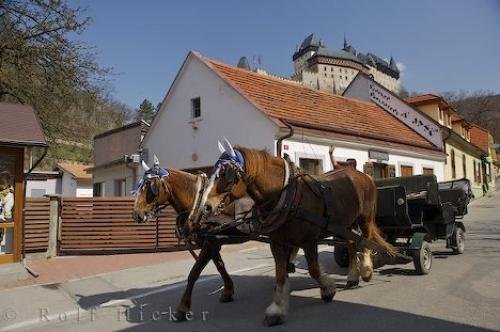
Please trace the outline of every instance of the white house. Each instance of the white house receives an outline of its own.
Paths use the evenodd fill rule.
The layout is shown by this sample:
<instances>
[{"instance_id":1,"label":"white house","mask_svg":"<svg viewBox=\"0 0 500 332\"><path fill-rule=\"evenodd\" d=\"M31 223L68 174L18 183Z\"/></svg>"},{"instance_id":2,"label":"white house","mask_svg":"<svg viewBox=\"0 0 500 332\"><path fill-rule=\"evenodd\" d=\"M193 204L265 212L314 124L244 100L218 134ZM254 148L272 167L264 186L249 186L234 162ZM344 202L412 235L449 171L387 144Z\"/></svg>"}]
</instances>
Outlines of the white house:
<instances>
[{"instance_id":1,"label":"white house","mask_svg":"<svg viewBox=\"0 0 500 332\"><path fill-rule=\"evenodd\" d=\"M149 157L156 153L163 165L184 169L196 169L209 170L219 155L217 141L225 135L232 143L267 150L272 153L279 154L287 153L296 164L307 170L318 173L332 169L328 154L329 145L336 146L335 155L338 161L355 158L359 169L378 178L413 174L434 173L439 180L443 180L445 154L440 146L426 135L412 129L374 103L340 96L312 89L281 79L228 65L206 58L195 52L190 52L185 60L164 99L157 115L143 141L142 148L147 149Z\"/></svg>"},{"instance_id":2,"label":"white house","mask_svg":"<svg viewBox=\"0 0 500 332\"><path fill-rule=\"evenodd\" d=\"M63 196L82 197L93 197L92 179L91 175L85 171L88 168L93 166L74 162L62 162L58 163L56 169L62 171L62 176L61 193Z\"/></svg>"}]
</instances>

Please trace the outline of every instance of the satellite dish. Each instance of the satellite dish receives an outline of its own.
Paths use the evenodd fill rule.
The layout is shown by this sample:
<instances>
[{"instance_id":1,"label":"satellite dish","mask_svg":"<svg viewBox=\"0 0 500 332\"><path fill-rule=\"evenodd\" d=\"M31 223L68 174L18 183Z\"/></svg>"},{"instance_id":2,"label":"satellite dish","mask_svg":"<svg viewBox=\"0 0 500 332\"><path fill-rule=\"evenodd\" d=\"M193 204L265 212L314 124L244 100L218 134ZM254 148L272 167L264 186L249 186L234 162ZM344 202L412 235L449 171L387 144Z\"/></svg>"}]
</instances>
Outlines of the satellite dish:
<instances>
[{"instance_id":1,"label":"satellite dish","mask_svg":"<svg viewBox=\"0 0 500 332\"><path fill-rule=\"evenodd\" d=\"M248 60L246 56L244 56L240 58L238 62L237 67L240 68L248 70L251 70Z\"/></svg>"}]
</instances>

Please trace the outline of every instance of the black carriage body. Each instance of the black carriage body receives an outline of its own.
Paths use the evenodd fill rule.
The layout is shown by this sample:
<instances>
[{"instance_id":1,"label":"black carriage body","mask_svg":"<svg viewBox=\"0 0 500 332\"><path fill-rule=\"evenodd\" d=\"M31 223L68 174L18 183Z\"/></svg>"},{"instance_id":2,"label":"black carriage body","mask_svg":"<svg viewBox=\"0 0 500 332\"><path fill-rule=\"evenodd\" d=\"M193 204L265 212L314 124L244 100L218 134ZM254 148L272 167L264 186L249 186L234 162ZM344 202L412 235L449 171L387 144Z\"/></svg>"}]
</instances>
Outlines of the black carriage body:
<instances>
[{"instance_id":1,"label":"black carriage body","mask_svg":"<svg viewBox=\"0 0 500 332\"><path fill-rule=\"evenodd\" d=\"M377 212L377 224L393 243L398 238L411 238L416 233L425 233L427 242L438 239L449 239L457 226L464 228L461 224L457 225L456 220L467 213L467 205L471 197L470 182L466 179L438 183L434 175L419 175L415 176L386 179L376 181L378 191Z\"/></svg>"}]
</instances>

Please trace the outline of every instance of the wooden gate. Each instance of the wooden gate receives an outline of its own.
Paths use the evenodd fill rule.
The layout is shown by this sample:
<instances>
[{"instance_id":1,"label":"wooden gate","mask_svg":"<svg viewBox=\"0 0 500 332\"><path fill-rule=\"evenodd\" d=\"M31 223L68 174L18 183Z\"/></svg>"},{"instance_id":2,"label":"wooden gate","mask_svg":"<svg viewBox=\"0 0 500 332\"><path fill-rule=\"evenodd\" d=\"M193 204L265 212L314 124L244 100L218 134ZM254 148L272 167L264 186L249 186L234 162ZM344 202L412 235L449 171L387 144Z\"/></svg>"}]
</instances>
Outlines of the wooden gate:
<instances>
[{"instance_id":1,"label":"wooden gate","mask_svg":"<svg viewBox=\"0 0 500 332\"><path fill-rule=\"evenodd\" d=\"M154 221L142 224L133 221L131 214L133 210L134 199L130 197L98 197L94 198L63 198L61 206L61 222L59 232L59 253L64 254L125 252L178 250L184 249L184 245L175 237L175 212L170 208L164 209L161 214L158 223Z\"/></svg>"},{"instance_id":2,"label":"wooden gate","mask_svg":"<svg viewBox=\"0 0 500 332\"><path fill-rule=\"evenodd\" d=\"M50 218L49 202L49 198L26 198L24 213L24 244L26 253L41 252L46 251L48 246L49 230L49 216Z\"/></svg>"}]
</instances>

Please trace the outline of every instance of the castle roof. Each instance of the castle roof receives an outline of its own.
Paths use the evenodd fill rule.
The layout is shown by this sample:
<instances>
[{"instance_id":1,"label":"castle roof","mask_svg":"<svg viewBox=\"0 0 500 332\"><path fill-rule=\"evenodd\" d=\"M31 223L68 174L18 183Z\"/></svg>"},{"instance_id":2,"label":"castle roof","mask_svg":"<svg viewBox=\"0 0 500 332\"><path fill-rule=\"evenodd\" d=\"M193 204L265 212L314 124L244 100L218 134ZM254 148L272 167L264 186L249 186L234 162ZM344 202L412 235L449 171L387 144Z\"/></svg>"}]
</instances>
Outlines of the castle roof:
<instances>
[{"instance_id":1,"label":"castle roof","mask_svg":"<svg viewBox=\"0 0 500 332\"><path fill-rule=\"evenodd\" d=\"M303 54L308 48L313 48L317 51L315 55L333 58L353 61L362 65L374 67L383 72L397 79L399 78L400 72L392 55L389 62L379 57L372 53L362 54L364 53L358 53L354 47L349 43L348 43L344 35L344 49L333 49L327 48L316 34L312 34L305 38L300 47L293 55L294 60Z\"/></svg>"},{"instance_id":2,"label":"castle roof","mask_svg":"<svg viewBox=\"0 0 500 332\"><path fill-rule=\"evenodd\" d=\"M300 47L300 50L305 49L312 46L315 47L319 47L324 46L321 40L317 35L313 33L304 39Z\"/></svg>"}]
</instances>

